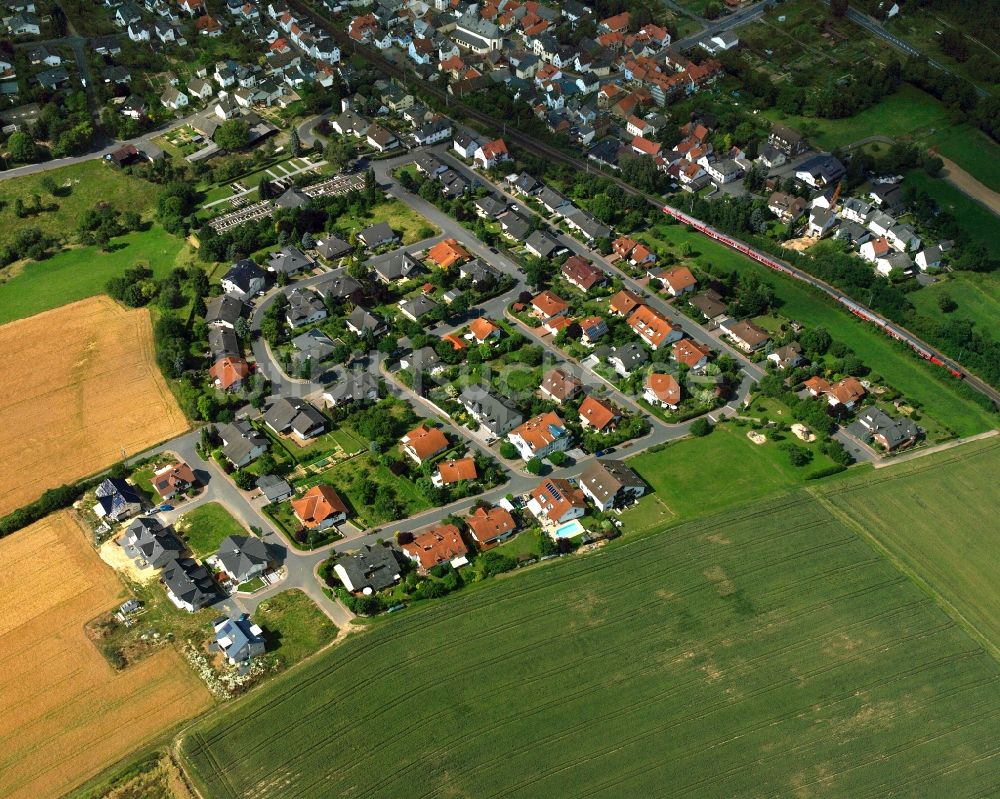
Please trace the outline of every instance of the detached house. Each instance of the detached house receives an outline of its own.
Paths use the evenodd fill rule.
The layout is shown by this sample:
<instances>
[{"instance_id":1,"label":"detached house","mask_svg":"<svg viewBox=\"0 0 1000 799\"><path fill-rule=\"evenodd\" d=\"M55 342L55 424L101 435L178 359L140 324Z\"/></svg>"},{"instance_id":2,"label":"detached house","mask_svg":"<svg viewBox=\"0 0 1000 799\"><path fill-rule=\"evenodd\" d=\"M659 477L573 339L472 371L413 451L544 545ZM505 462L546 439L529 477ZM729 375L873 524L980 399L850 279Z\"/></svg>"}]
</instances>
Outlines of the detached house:
<instances>
[{"instance_id":1,"label":"detached house","mask_svg":"<svg viewBox=\"0 0 1000 799\"><path fill-rule=\"evenodd\" d=\"M137 490L125 480L118 478L106 478L97 487L95 495L97 501L93 508L94 512L97 517L113 522L121 521L141 511L142 507L142 500Z\"/></svg>"},{"instance_id":2,"label":"detached house","mask_svg":"<svg viewBox=\"0 0 1000 799\"><path fill-rule=\"evenodd\" d=\"M681 386L673 375L665 373L652 373L647 376L644 386L643 399L651 405L658 406L672 410L676 410L681 400Z\"/></svg>"},{"instance_id":3,"label":"detached house","mask_svg":"<svg viewBox=\"0 0 1000 799\"><path fill-rule=\"evenodd\" d=\"M270 567L271 556L267 546L262 539L255 536L235 535L228 536L221 541L216 557L223 571L237 584L241 584L260 576Z\"/></svg>"},{"instance_id":4,"label":"detached house","mask_svg":"<svg viewBox=\"0 0 1000 799\"><path fill-rule=\"evenodd\" d=\"M587 509L585 498L582 490L576 488L565 479L553 478L542 481L531 493L527 508L542 524L553 527L583 516Z\"/></svg>"},{"instance_id":5,"label":"detached house","mask_svg":"<svg viewBox=\"0 0 1000 799\"><path fill-rule=\"evenodd\" d=\"M400 546L406 556L416 563L421 571L426 572L437 565L450 564L454 569L468 564L468 548L463 541L460 532L454 524L443 524L417 536L409 543Z\"/></svg>"},{"instance_id":6,"label":"detached house","mask_svg":"<svg viewBox=\"0 0 1000 799\"><path fill-rule=\"evenodd\" d=\"M654 351L665 345L678 340L683 336L683 331L676 327L650 307L645 305L640 305L628 319L628 324L637 335Z\"/></svg>"},{"instance_id":7,"label":"detached house","mask_svg":"<svg viewBox=\"0 0 1000 799\"><path fill-rule=\"evenodd\" d=\"M499 437L505 435L523 422L523 416L514 405L504 398L500 398L478 386L467 386L460 395L460 401L465 409L477 422L494 436Z\"/></svg>"},{"instance_id":8,"label":"detached house","mask_svg":"<svg viewBox=\"0 0 1000 799\"><path fill-rule=\"evenodd\" d=\"M537 295L532 301L532 314L541 321L546 322L557 316L564 316L567 312L570 305L550 291L546 290Z\"/></svg>"},{"instance_id":9,"label":"detached house","mask_svg":"<svg viewBox=\"0 0 1000 799\"><path fill-rule=\"evenodd\" d=\"M422 424L405 435L401 440L402 450L419 465L425 461L432 458L448 449L449 445L447 437L440 429Z\"/></svg>"},{"instance_id":10,"label":"detached house","mask_svg":"<svg viewBox=\"0 0 1000 799\"><path fill-rule=\"evenodd\" d=\"M646 485L623 461L610 459L601 460L593 459L578 478L579 489L602 512L627 505L643 496L646 490Z\"/></svg>"},{"instance_id":11,"label":"detached house","mask_svg":"<svg viewBox=\"0 0 1000 799\"><path fill-rule=\"evenodd\" d=\"M678 266L665 271L659 274L659 278L663 284L664 288L672 297L676 297L686 293L692 292L697 284L696 280L688 267L682 266Z\"/></svg>"},{"instance_id":12,"label":"detached house","mask_svg":"<svg viewBox=\"0 0 1000 799\"><path fill-rule=\"evenodd\" d=\"M475 165L483 169L487 169L496 166L499 162L510 160L510 157L506 145L502 139L496 139L480 146L474 151L473 158Z\"/></svg>"},{"instance_id":13,"label":"detached house","mask_svg":"<svg viewBox=\"0 0 1000 799\"><path fill-rule=\"evenodd\" d=\"M292 507L296 517L308 530L322 530L343 522L347 519L348 511L347 506L336 491L330 485L317 485L308 490L302 497L291 502Z\"/></svg>"},{"instance_id":14,"label":"detached house","mask_svg":"<svg viewBox=\"0 0 1000 799\"><path fill-rule=\"evenodd\" d=\"M621 416L610 403L604 402L588 394L581 403L579 409L579 420L582 427L592 429L601 433L612 432Z\"/></svg>"},{"instance_id":15,"label":"detached house","mask_svg":"<svg viewBox=\"0 0 1000 799\"><path fill-rule=\"evenodd\" d=\"M811 396L815 397L825 395L830 406L835 407L842 405L848 409L853 408L856 403L865 396L865 389L855 377L846 377L832 384L820 377L815 376L805 380L804 385Z\"/></svg>"},{"instance_id":16,"label":"detached house","mask_svg":"<svg viewBox=\"0 0 1000 799\"><path fill-rule=\"evenodd\" d=\"M571 445L571 437L562 419L554 412L548 412L532 418L512 430L508 435L508 439L517 449L523 460L528 461L535 457L543 458L557 451L565 451Z\"/></svg>"},{"instance_id":17,"label":"detached house","mask_svg":"<svg viewBox=\"0 0 1000 799\"><path fill-rule=\"evenodd\" d=\"M583 383L561 368L554 368L544 376L539 389L542 396L559 404L572 400L583 391Z\"/></svg>"},{"instance_id":18,"label":"detached house","mask_svg":"<svg viewBox=\"0 0 1000 799\"><path fill-rule=\"evenodd\" d=\"M217 597L216 585L210 572L201 564L191 558L178 558L168 562L163 568L160 578L165 587L168 597L175 606L188 612L193 612L214 602Z\"/></svg>"},{"instance_id":19,"label":"detached house","mask_svg":"<svg viewBox=\"0 0 1000 799\"><path fill-rule=\"evenodd\" d=\"M223 454L235 468L242 468L258 458L268 449L269 445L268 439L261 434L247 421L238 422L222 425L219 429L219 434L223 442Z\"/></svg>"},{"instance_id":20,"label":"detached house","mask_svg":"<svg viewBox=\"0 0 1000 799\"><path fill-rule=\"evenodd\" d=\"M486 547L494 545L507 539L514 534L517 528L516 522L508 510L502 507L493 507L489 509L479 507L469 516L465 520L469 527L470 535L479 547Z\"/></svg>"},{"instance_id":21,"label":"detached house","mask_svg":"<svg viewBox=\"0 0 1000 799\"><path fill-rule=\"evenodd\" d=\"M592 263L577 255L572 255L562 266L562 275L570 284L584 292L588 292L591 288L605 284L608 280L605 272Z\"/></svg>"},{"instance_id":22,"label":"detached house","mask_svg":"<svg viewBox=\"0 0 1000 799\"><path fill-rule=\"evenodd\" d=\"M338 560L334 568L335 572L348 591L368 595L384 590L399 582L401 574L400 556L395 549L382 545L371 545L365 544L360 550Z\"/></svg>"},{"instance_id":23,"label":"detached house","mask_svg":"<svg viewBox=\"0 0 1000 799\"><path fill-rule=\"evenodd\" d=\"M179 493L184 493L197 483L196 475L189 465L183 462L178 462L164 466L154 472L151 482L153 488L162 500L169 500Z\"/></svg>"},{"instance_id":24,"label":"detached house","mask_svg":"<svg viewBox=\"0 0 1000 799\"><path fill-rule=\"evenodd\" d=\"M221 281L222 288L225 293L244 299L251 297L261 292L266 284L267 274L253 261L249 259L243 259L238 261L226 272Z\"/></svg>"},{"instance_id":25,"label":"detached house","mask_svg":"<svg viewBox=\"0 0 1000 799\"><path fill-rule=\"evenodd\" d=\"M740 349L748 353L752 353L764 346L769 340L769 333L751 322L731 320L722 321L719 326L720 330Z\"/></svg>"},{"instance_id":26,"label":"detached house","mask_svg":"<svg viewBox=\"0 0 1000 799\"><path fill-rule=\"evenodd\" d=\"M296 397L281 397L268 408L264 415L266 425L279 434L290 432L303 441L321 434L325 429L328 420L321 412L306 400Z\"/></svg>"}]
</instances>

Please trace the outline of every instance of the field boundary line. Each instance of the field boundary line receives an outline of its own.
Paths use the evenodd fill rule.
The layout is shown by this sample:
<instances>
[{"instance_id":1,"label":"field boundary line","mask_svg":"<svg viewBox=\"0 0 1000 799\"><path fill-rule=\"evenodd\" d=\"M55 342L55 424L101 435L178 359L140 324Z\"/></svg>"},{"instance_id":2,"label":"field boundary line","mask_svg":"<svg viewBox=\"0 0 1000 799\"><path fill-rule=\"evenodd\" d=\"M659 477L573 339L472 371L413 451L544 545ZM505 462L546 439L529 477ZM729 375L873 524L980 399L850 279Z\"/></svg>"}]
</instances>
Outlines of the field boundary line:
<instances>
[{"instance_id":1,"label":"field boundary line","mask_svg":"<svg viewBox=\"0 0 1000 799\"><path fill-rule=\"evenodd\" d=\"M1000 664L1000 649L955 607L912 567L907 564L902 558L896 555L880 540L852 517L818 492L814 493L810 490L818 503L839 521L853 530L889 562L895 568L914 582L917 587L926 594L996 661Z\"/></svg>"}]
</instances>

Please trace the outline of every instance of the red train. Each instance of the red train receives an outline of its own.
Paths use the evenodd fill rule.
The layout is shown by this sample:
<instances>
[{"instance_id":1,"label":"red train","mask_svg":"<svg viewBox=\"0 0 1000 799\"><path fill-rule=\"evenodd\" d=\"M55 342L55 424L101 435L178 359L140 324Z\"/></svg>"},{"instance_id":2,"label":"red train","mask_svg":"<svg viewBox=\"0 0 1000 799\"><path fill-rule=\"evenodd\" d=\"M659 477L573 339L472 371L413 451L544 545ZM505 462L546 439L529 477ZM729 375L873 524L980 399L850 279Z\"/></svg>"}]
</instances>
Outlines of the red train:
<instances>
[{"instance_id":1,"label":"red train","mask_svg":"<svg viewBox=\"0 0 1000 799\"><path fill-rule=\"evenodd\" d=\"M879 327L888 335L908 345L921 357L947 370L956 378L964 378L963 373L954 365L931 351L908 332L879 316L822 281L799 270L785 264L739 240L721 233L697 219L669 206L662 207L664 213L693 228L705 235L723 244L770 268L817 287L842 304L856 316Z\"/></svg>"}]
</instances>

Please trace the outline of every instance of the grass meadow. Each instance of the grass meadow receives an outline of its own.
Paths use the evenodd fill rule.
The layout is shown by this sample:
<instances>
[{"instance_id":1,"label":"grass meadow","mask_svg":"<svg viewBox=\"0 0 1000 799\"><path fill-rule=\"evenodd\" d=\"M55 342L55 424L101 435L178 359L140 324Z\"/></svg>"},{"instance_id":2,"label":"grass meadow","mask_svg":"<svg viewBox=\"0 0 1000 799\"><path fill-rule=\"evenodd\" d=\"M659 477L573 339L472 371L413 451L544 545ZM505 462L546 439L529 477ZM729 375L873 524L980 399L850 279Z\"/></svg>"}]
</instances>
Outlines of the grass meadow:
<instances>
[{"instance_id":1,"label":"grass meadow","mask_svg":"<svg viewBox=\"0 0 1000 799\"><path fill-rule=\"evenodd\" d=\"M29 263L11 278L0 284L0 325L73 302L104 293L107 281L139 263L147 264L157 278L162 278L172 269L187 262L185 241L170 234L157 225L149 230L131 233L113 240L117 248L112 252L102 252L98 246L76 247L62 251L43 261Z\"/></svg>"},{"instance_id":2,"label":"grass meadow","mask_svg":"<svg viewBox=\"0 0 1000 799\"><path fill-rule=\"evenodd\" d=\"M232 535L247 535L248 531L234 518L227 509L217 502L207 502L184 514L178 521L176 528L184 537L192 552L199 557L206 557L215 553L223 539Z\"/></svg>"},{"instance_id":3,"label":"grass meadow","mask_svg":"<svg viewBox=\"0 0 1000 799\"><path fill-rule=\"evenodd\" d=\"M703 269L710 264L727 270L754 271L773 288L780 302L779 315L808 325L825 327L834 338L848 344L874 373L905 394L909 401L919 403L927 414L959 436L971 435L995 427L997 416L986 411L963 395L960 384L942 370L921 360L904 345L889 338L873 327L855 318L817 290L795 280L786 278L726 247L696 233L689 233L684 226L661 223L638 237L650 243L658 243L678 251L683 242L690 242L694 251L689 260Z\"/></svg>"},{"instance_id":4,"label":"grass meadow","mask_svg":"<svg viewBox=\"0 0 1000 799\"><path fill-rule=\"evenodd\" d=\"M964 619L1000 658L1000 618L995 611L1000 604L1000 586L995 569L1000 555L1000 525L995 512L1000 505L1000 486L995 478L1000 472L1000 439L992 438L929 458L923 458L885 470L869 472L864 479L845 481L818 489L818 494L877 541L903 569L913 572Z\"/></svg>"},{"instance_id":5,"label":"grass meadow","mask_svg":"<svg viewBox=\"0 0 1000 799\"><path fill-rule=\"evenodd\" d=\"M806 491L797 492L677 526L657 535L624 538L594 553L523 571L512 579L483 582L454 596L379 620L326 653L193 728L181 746L194 781L205 797L359 795L370 797L474 796L488 799L548 796L603 797L640 796L973 796L991 792L1000 762L1000 667L936 603ZM729 462L719 484L737 469Z\"/></svg>"}]
</instances>

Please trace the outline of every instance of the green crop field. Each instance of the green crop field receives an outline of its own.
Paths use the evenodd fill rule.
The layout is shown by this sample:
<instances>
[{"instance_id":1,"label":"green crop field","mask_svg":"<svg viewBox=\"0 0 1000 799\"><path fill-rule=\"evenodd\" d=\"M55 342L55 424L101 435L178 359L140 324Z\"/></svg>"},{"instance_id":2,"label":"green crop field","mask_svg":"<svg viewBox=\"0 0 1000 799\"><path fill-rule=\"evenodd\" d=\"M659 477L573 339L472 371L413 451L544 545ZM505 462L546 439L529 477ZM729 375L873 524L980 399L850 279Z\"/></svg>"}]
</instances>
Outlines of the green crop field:
<instances>
[{"instance_id":1,"label":"green crop field","mask_svg":"<svg viewBox=\"0 0 1000 799\"><path fill-rule=\"evenodd\" d=\"M995 661L924 593L808 493L800 491L733 512L675 526L665 533L621 540L591 554L538 567L378 621L340 645L200 724L184 738L181 751L205 797L264 796L473 797L772 796L976 796L993 794L1000 761L1000 669ZM721 485L738 469L730 462L717 479Z\"/></svg>"},{"instance_id":2,"label":"green crop field","mask_svg":"<svg viewBox=\"0 0 1000 799\"><path fill-rule=\"evenodd\" d=\"M971 435L994 427L999 419L964 397L959 391L957 382L940 369L920 360L903 345L882 334L875 328L855 318L817 290L793 279L786 278L732 250L680 225L659 224L647 233L636 236L650 243L670 247L676 252L684 242L690 243L694 251L689 261L703 268L710 264L727 270L754 271L773 288L781 304L779 314L809 326L823 326L837 339L849 345L871 369L904 394L909 401L921 404L925 412L959 436Z\"/></svg>"},{"instance_id":3,"label":"green crop field","mask_svg":"<svg viewBox=\"0 0 1000 799\"><path fill-rule=\"evenodd\" d=\"M158 188L140 179L127 175L97 159L36 174L0 181L0 245L8 244L15 233L24 228L37 227L53 235L65 234L75 231L78 219L84 211L104 202L120 210L134 210L146 217L155 205ZM39 194L43 205L56 202L59 209L21 218L14 213L14 201L18 198L31 207L33 194ZM46 177L52 178L58 188L55 198L41 185Z\"/></svg>"},{"instance_id":4,"label":"green crop field","mask_svg":"<svg viewBox=\"0 0 1000 799\"><path fill-rule=\"evenodd\" d=\"M803 484L810 473L833 466L833 461L821 451L816 443L806 444L788 433L784 442L769 441L761 446L748 440L746 433L751 430L726 423L716 427L710 435L700 438L687 438L673 443L656 452L646 452L629 459L628 464L653 488L653 493L639 502L666 507L679 518L686 519L736 505L741 505L780 490L789 490ZM812 463L803 467L793 467L781 445L791 440L815 453ZM726 464L740 463L739 470L730 470ZM727 475L724 481L718 476L724 471ZM795 422L793 418L785 418L787 423Z\"/></svg>"},{"instance_id":5,"label":"green crop field","mask_svg":"<svg viewBox=\"0 0 1000 799\"><path fill-rule=\"evenodd\" d=\"M172 269L189 261L187 246L181 238L172 235L155 225L150 230L130 233L113 241L118 248L108 254L95 246L79 247L63 251L43 261L30 263L12 278L0 284L0 324L23 318L73 302L103 293L109 279L140 263L148 265L157 277L163 277Z\"/></svg>"},{"instance_id":6,"label":"green crop field","mask_svg":"<svg viewBox=\"0 0 1000 799\"><path fill-rule=\"evenodd\" d=\"M1000 439L993 438L930 458L924 458L886 470L871 472L862 480L845 481L820 490L820 495L881 543L906 568L916 573L969 623L1000 658L1000 582L997 578L997 564L1000 559L1000 525L995 512L1000 505Z\"/></svg>"},{"instance_id":7,"label":"green crop field","mask_svg":"<svg viewBox=\"0 0 1000 799\"><path fill-rule=\"evenodd\" d=\"M176 524L176 528L184 537L193 554L201 558L215 553L223 539L231 535L247 535L248 531L233 517L227 509L217 502L208 502L197 507L182 516Z\"/></svg>"}]
</instances>

